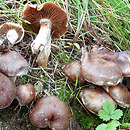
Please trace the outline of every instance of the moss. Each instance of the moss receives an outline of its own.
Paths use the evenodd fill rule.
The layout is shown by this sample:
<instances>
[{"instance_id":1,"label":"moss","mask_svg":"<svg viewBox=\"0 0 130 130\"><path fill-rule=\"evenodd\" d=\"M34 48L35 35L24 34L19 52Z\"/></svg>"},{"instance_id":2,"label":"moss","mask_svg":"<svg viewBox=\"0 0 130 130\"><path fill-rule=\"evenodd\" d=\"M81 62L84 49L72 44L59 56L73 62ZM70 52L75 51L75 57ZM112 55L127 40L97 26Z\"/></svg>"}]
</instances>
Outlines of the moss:
<instances>
[{"instance_id":1,"label":"moss","mask_svg":"<svg viewBox=\"0 0 130 130\"><path fill-rule=\"evenodd\" d=\"M60 99L65 101L66 103L68 101L71 96L70 91L66 89L62 89L57 92L59 93L58 96Z\"/></svg>"},{"instance_id":2,"label":"moss","mask_svg":"<svg viewBox=\"0 0 130 130\"><path fill-rule=\"evenodd\" d=\"M123 115L124 121L126 123L130 122L130 109L128 110L125 109L126 112L124 112L124 117Z\"/></svg>"},{"instance_id":3,"label":"moss","mask_svg":"<svg viewBox=\"0 0 130 130\"><path fill-rule=\"evenodd\" d=\"M28 83L32 84L35 83L35 80L31 78L26 75L23 76L18 79L20 83L20 84L24 84Z\"/></svg>"},{"instance_id":4,"label":"moss","mask_svg":"<svg viewBox=\"0 0 130 130\"><path fill-rule=\"evenodd\" d=\"M80 125L84 127L83 128L86 130L90 130L93 126L94 128L96 124L95 123L91 118L90 116L83 112L79 111L78 112L77 114L76 112L76 117ZM91 113L92 117L95 119L98 124L102 123L101 122L98 116L95 115Z\"/></svg>"},{"instance_id":5,"label":"moss","mask_svg":"<svg viewBox=\"0 0 130 130\"><path fill-rule=\"evenodd\" d=\"M80 125L84 127L85 130L90 130L91 127L95 124L93 120L88 116L82 112L80 110L76 115L77 120L79 121Z\"/></svg>"}]
</instances>

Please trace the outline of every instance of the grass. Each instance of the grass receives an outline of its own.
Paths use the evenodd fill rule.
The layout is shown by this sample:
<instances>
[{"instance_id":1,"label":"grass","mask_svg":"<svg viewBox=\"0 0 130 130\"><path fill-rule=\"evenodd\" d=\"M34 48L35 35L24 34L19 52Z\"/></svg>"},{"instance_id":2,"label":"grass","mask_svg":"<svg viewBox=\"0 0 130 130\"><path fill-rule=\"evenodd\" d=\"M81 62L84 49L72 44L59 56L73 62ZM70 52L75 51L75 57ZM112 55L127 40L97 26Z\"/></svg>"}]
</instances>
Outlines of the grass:
<instances>
[{"instance_id":1,"label":"grass","mask_svg":"<svg viewBox=\"0 0 130 130\"><path fill-rule=\"evenodd\" d=\"M77 88L76 84L71 84L66 78L62 70L64 64L74 60L80 59L81 55L80 50L82 46L88 46L91 50L91 45L96 44L105 46L109 48L113 49L113 51L123 51L127 50L130 51L130 4L128 0L69 0L31 0L27 2L30 4L41 4L48 1L51 1L62 7L67 13L68 21L67 25L68 29L67 33L60 39L53 40L52 42L58 44L56 45L60 48L60 52L52 48L52 52L48 62L48 69L43 70L35 63L36 59L31 53L30 47L28 47L28 54L20 50L22 45L26 46L30 46L31 41L27 40L29 39L33 40L31 33L26 32L29 38L24 39L22 43L20 43L16 49L25 56L26 54L26 59L30 62L31 66L28 75L21 78L19 78L19 84L29 83L33 83L37 87L39 83L43 85L43 89L45 92L45 94L52 94L56 95L66 102L67 102L71 109L71 103L74 102L74 104L79 104L77 100L79 93L81 88ZM22 17L22 12L25 5L27 3L26 0L13 1L7 0L6 1L0 0L0 24L5 23L3 22L10 21L22 24L21 23L23 22ZM91 118L87 115L84 121L83 117L84 117L86 113L78 111L80 112L76 115L79 122L85 129L90 129L94 124ZM127 118L130 118L128 114L130 110L126 111L122 120L128 122ZM87 121L91 122L86 126Z\"/></svg>"}]
</instances>

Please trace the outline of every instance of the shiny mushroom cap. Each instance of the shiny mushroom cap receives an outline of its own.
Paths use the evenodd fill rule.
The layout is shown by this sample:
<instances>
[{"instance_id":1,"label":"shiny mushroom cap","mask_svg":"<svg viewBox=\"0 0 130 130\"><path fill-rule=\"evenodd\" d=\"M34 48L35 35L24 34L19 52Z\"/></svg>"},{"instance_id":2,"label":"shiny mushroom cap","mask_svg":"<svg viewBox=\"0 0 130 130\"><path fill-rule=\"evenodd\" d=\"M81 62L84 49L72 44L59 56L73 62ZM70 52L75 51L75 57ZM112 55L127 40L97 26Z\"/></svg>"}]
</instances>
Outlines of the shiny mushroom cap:
<instances>
[{"instance_id":1,"label":"shiny mushroom cap","mask_svg":"<svg viewBox=\"0 0 130 130\"><path fill-rule=\"evenodd\" d=\"M83 88L83 89L80 93L80 97L83 103L88 110L97 115L98 115L98 113L102 108L103 103L106 101L112 101L114 104L116 108L117 106L117 105L115 101L111 98L107 92L105 92L105 91L102 87L98 86L89 86L91 87L87 87Z\"/></svg>"},{"instance_id":2,"label":"shiny mushroom cap","mask_svg":"<svg viewBox=\"0 0 130 130\"><path fill-rule=\"evenodd\" d=\"M123 75L122 77L122 72L118 66L114 63L110 61L107 61L102 58L98 56L93 54L89 54L88 52L83 49L83 54L81 58L81 62L82 74L85 80L94 84L103 86L104 85L108 85L113 86L119 84L121 81L122 83Z\"/></svg>"},{"instance_id":3,"label":"shiny mushroom cap","mask_svg":"<svg viewBox=\"0 0 130 130\"><path fill-rule=\"evenodd\" d=\"M5 75L0 72L0 109L3 109L7 107L11 104L15 97L16 89L16 87L14 83Z\"/></svg>"},{"instance_id":4,"label":"shiny mushroom cap","mask_svg":"<svg viewBox=\"0 0 130 130\"><path fill-rule=\"evenodd\" d=\"M126 108L127 106L129 109L130 105L130 93L127 88L128 87L126 87L122 84L120 84L116 86L105 86L103 87L108 93L118 104L119 105L122 107Z\"/></svg>"},{"instance_id":5,"label":"shiny mushroom cap","mask_svg":"<svg viewBox=\"0 0 130 130\"><path fill-rule=\"evenodd\" d=\"M40 26L40 22L43 22L40 20L45 19L47 19L51 21L52 25L51 29L52 37L53 38L58 38L62 35L67 31L66 22L67 24L67 14L59 7L53 3L51 2L45 2L44 4L39 6L37 5L38 6L33 6L27 5L25 8L23 15L23 19L28 21L32 24L23 24L24 28L27 29L28 27L34 32L38 34Z\"/></svg>"},{"instance_id":6,"label":"shiny mushroom cap","mask_svg":"<svg viewBox=\"0 0 130 130\"><path fill-rule=\"evenodd\" d=\"M81 71L81 61L79 60L75 60L77 61L73 61L69 63L67 63L63 69L64 74L65 72L66 78L67 76L69 80L73 82L76 82L76 77L78 73L78 83L81 85L85 83L85 79L84 81Z\"/></svg>"},{"instance_id":7,"label":"shiny mushroom cap","mask_svg":"<svg viewBox=\"0 0 130 130\"><path fill-rule=\"evenodd\" d=\"M37 102L35 106L32 110L29 116L30 118L31 123L37 127L43 128L49 126L51 129L56 130L67 130L69 126L70 115L70 111L66 103L57 97L53 96L45 96L47 97L43 97L39 100Z\"/></svg>"},{"instance_id":8,"label":"shiny mushroom cap","mask_svg":"<svg viewBox=\"0 0 130 130\"><path fill-rule=\"evenodd\" d=\"M22 55L14 51L9 51L7 52L6 52L1 55L0 56L0 72L4 73L5 74L10 77L14 77L19 76L26 75L28 71L29 65Z\"/></svg>"},{"instance_id":9,"label":"shiny mushroom cap","mask_svg":"<svg viewBox=\"0 0 130 130\"><path fill-rule=\"evenodd\" d=\"M121 70L123 74L124 77L130 77L130 51L122 51L124 52L110 53L102 55L101 56L102 58L108 61L111 61L118 65L118 66Z\"/></svg>"},{"instance_id":10,"label":"shiny mushroom cap","mask_svg":"<svg viewBox=\"0 0 130 130\"><path fill-rule=\"evenodd\" d=\"M20 105L23 106L28 105L35 97L35 95L36 91L33 85L31 84L23 84L25 85L21 85L16 88L16 97L19 102Z\"/></svg>"},{"instance_id":11,"label":"shiny mushroom cap","mask_svg":"<svg viewBox=\"0 0 130 130\"><path fill-rule=\"evenodd\" d=\"M22 26L18 24L10 22L7 22L3 24L0 26L0 37L3 37L3 39L0 39L0 43L1 45L4 44L4 39L5 41L6 37L11 44L12 45L13 45L19 42L23 39L24 35L24 30Z\"/></svg>"}]
</instances>

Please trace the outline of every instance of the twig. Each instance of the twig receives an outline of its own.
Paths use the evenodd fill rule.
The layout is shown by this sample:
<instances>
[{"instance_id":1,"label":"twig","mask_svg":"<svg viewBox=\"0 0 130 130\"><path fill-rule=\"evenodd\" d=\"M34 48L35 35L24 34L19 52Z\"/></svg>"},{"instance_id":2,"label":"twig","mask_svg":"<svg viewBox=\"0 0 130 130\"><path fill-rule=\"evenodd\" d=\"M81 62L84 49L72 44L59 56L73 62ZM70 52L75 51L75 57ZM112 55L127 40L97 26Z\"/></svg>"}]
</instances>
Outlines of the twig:
<instances>
[{"instance_id":1,"label":"twig","mask_svg":"<svg viewBox=\"0 0 130 130\"><path fill-rule=\"evenodd\" d=\"M88 111L78 98L76 97L77 100L81 105L90 117L96 124L97 126L98 124Z\"/></svg>"}]
</instances>

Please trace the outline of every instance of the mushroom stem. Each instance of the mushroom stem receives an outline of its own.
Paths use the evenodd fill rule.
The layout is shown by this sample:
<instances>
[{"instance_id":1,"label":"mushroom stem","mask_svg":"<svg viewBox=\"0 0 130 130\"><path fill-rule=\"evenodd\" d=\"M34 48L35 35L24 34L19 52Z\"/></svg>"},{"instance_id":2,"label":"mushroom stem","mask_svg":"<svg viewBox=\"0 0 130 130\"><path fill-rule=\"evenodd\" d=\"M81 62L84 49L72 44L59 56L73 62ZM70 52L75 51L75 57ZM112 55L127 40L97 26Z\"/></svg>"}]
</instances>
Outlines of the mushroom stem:
<instances>
[{"instance_id":1,"label":"mushroom stem","mask_svg":"<svg viewBox=\"0 0 130 130\"><path fill-rule=\"evenodd\" d=\"M45 46L44 48L39 54L36 61L42 68L46 68L47 67L47 63L51 50L51 36L48 42Z\"/></svg>"},{"instance_id":2,"label":"mushroom stem","mask_svg":"<svg viewBox=\"0 0 130 130\"><path fill-rule=\"evenodd\" d=\"M33 54L36 54L39 50L42 51L43 51L44 48L45 50L45 45L49 43L50 45L50 42L49 42L51 39L51 30L52 22L48 19L41 19L40 22L40 29L38 34L36 38L31 45L32 50Z\"/></svg>"}]
</instances>

